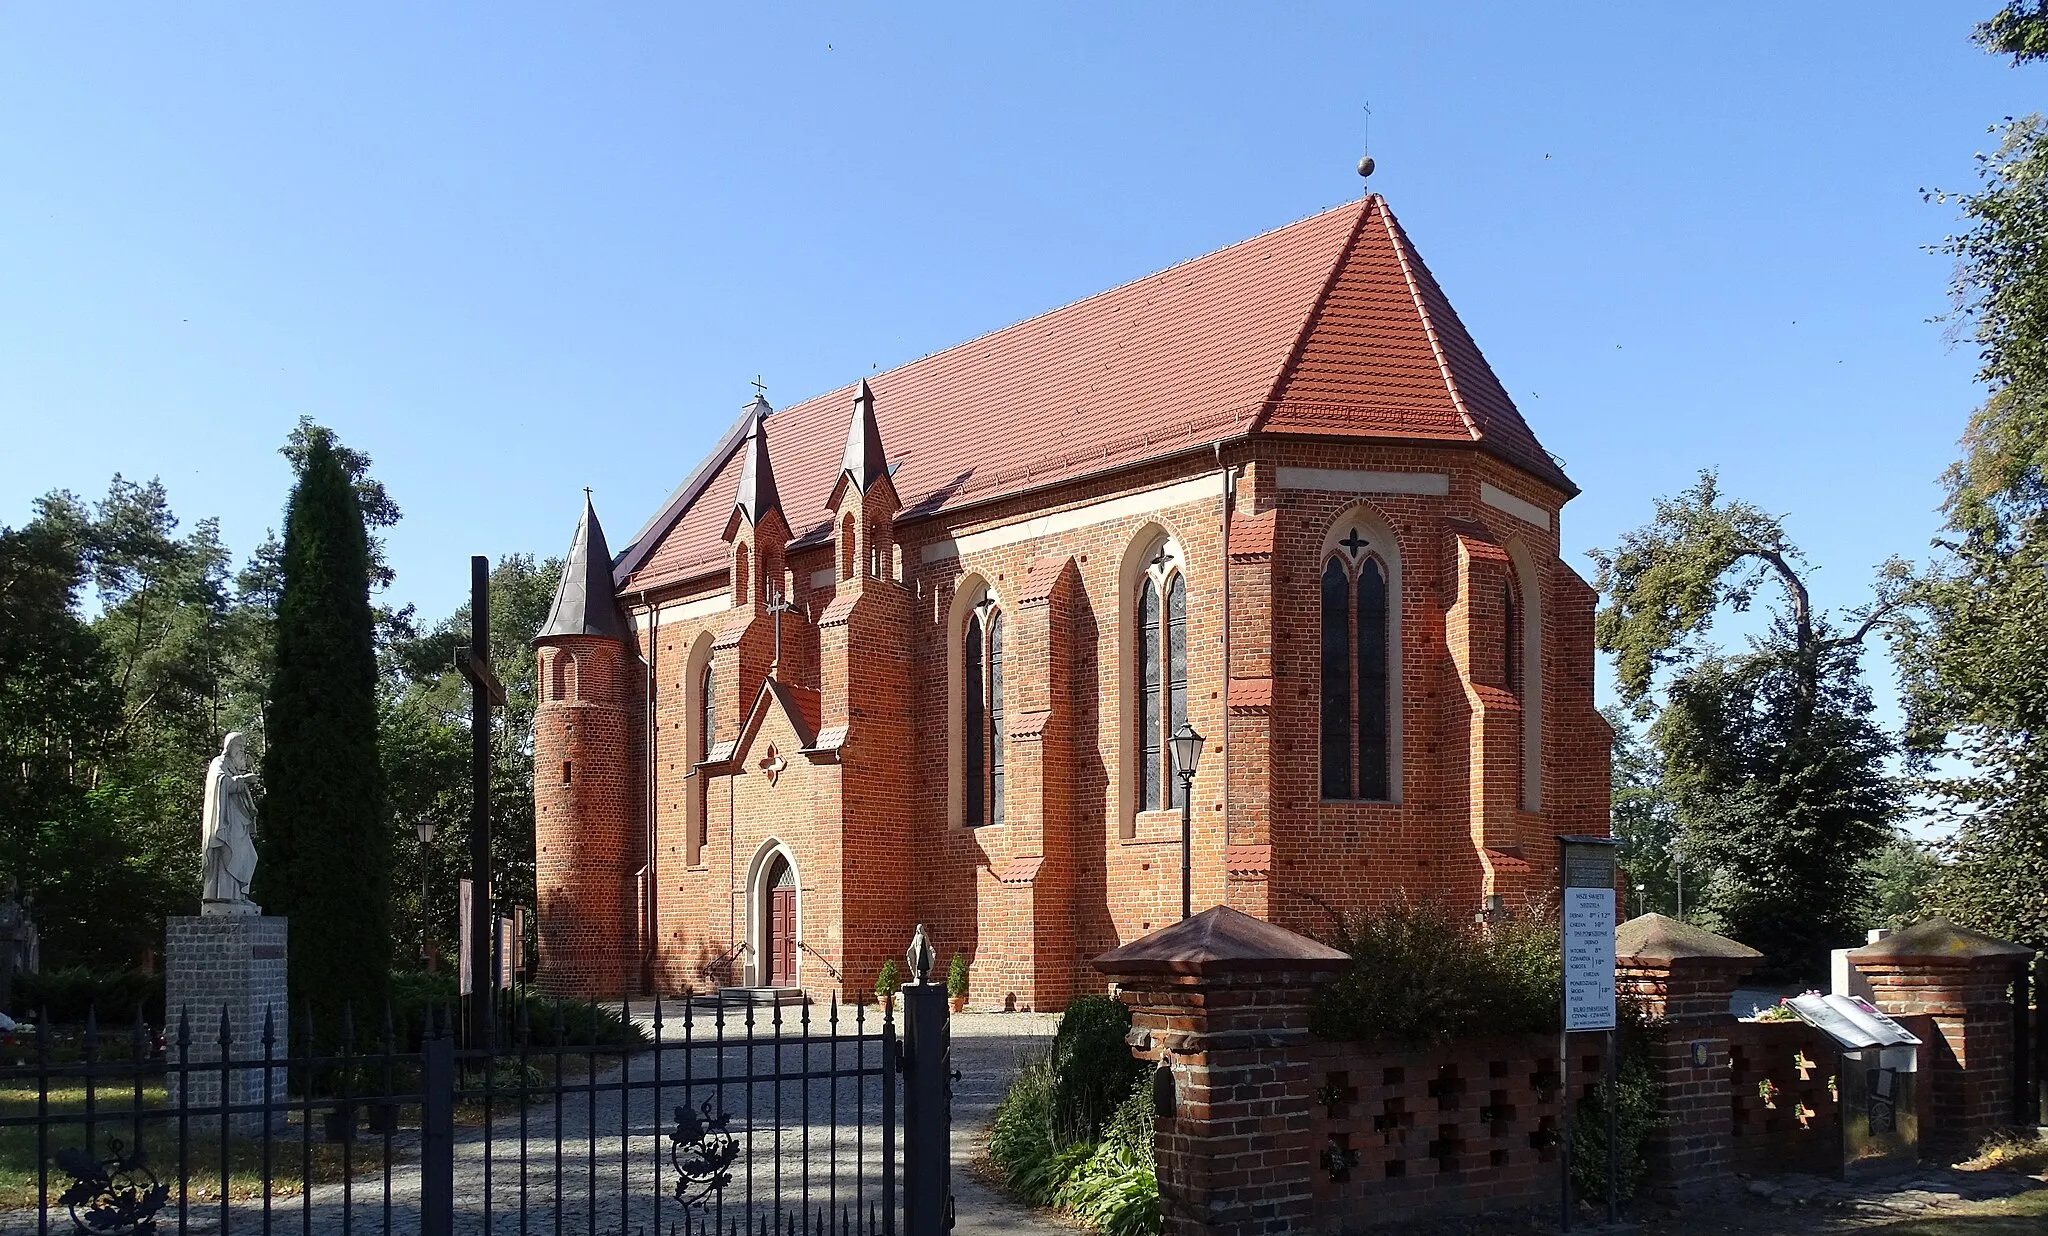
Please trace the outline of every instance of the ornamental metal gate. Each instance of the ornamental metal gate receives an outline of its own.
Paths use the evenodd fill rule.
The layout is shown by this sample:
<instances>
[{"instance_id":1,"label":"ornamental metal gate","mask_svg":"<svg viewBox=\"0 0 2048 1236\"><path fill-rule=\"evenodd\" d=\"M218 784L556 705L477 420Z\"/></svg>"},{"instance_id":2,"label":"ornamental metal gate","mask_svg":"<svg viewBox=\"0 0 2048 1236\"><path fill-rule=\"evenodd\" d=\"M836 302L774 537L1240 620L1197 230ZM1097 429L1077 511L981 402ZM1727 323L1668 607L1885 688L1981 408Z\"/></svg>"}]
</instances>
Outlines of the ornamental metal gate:
<instances>
[{"instance_id":1,"label":"ornamental metal gate","mask_svg":"<svg viewBox=\"0 0 2048 1236\"><path fill-rule=\"evenodd\" d=\"M945 991L926 972L887 1005L760 1005L699 999L577 1006L523 997L507 999L485 1045L458 1045L452 1009L433 1010L409 1027L387 1014L370 1034L347 1017L324 1027L302 1012L286 1036L270 1016L259 1034L237 1040L230 1016L180 1015L164 1042L139 1021L116 1033L89 1021L73 1035L42 1026L0 1053L0 1233L232 1233L627 1236L941 1236L950 1226L950 1048Z\"/></svg>"}]
</instances>

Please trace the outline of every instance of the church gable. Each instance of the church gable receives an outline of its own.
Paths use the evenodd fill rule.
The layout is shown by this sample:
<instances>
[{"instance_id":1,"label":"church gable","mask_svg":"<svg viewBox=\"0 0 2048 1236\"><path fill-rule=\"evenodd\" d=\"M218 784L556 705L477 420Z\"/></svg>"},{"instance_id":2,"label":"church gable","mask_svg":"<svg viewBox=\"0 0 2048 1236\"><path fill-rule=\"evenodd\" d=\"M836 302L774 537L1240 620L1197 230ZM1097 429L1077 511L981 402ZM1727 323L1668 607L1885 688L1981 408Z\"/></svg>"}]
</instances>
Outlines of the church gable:
<instances>
[{"instance_id":1,"label":"church gable","mask_svg":"<svg viewBox=\"0 0 2048 1236\"><path fill-rule=\"evenodd\" d=\"M764 758L767 747L772 745L785 763L795 761L799 754L814 751L819 737L819 691L770 679L765 680L737 736L717 746L705 763L710 771L755 771L754 765Z\"/></svg>"}]
</instances>

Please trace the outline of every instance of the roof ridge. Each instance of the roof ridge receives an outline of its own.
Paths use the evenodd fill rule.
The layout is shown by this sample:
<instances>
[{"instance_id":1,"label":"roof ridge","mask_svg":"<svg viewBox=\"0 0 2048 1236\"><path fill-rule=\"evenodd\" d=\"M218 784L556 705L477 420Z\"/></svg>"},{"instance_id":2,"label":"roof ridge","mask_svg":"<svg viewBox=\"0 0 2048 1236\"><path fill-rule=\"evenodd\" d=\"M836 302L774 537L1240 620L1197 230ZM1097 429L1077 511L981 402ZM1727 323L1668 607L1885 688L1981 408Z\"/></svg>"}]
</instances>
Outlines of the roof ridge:
<instances>
[{"instance_id":1,"label":"roof ridge","mask_svg":"<svg viewBox=\"0 0 2048 1236\"><path fill-rule=\"evenodd\" d=\"M883 378L931 359L967 348L995 336L1163 277L1227 251L1247 245L1356 205L1354 198L1314 211L1290 221L1189 257L1166 267L1134 277L1096 292L1051 306L1035 314L991 328L967 339L904 361L870 377ZM785 408L791 408L856 388L856 383L831 388L792 400Z\"/></svg>"},{"instance_id":2,"label":"roof ridge","mask_svg":"<svg viewBox=\"0 0 2048 1236\"><path fill-rule=\"evenodd\" d=\"M1405 235L1382 198L1379 202L1379 213L1416 309L1454 407L1474 441L1481 440L1483 435L1458 386L1442 345L1436 324L1423 297L1410 260L1409 248Z\"/></svg>"},{"instance_id":3,"label":"roof ridge","mask_svg":"<svg viewBox=\"0 0 2048 1236\"><path fill-rule=\"evenodd\" d=\"M1298 367L1309 342L1326 309L1352 251L1372 213L1374 203L1383 201L1378 193L1369 193L1359 204L1360 212L1343 244L1337 247L1318 293L1311 301L1286 355L1276 372L1245 433L1256 433L1263 429L1277 406L1289 380Z\"/></svg>"}]
</instances>

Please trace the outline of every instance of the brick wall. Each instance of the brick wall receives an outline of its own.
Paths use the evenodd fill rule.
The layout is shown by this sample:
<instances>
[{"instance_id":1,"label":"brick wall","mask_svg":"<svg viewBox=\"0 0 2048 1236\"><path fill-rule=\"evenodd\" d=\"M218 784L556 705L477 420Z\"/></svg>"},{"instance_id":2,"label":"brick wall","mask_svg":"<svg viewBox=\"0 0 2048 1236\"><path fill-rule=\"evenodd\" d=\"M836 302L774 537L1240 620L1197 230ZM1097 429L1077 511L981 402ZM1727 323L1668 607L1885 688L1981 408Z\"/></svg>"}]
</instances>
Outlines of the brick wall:
<instances>
[{"instance_id":1,"label":"brick wall","mask_svg":"<svg viewBox=\"0 0 2048 1236\"><path fill-rule=\"evenodd\" d=\"M1556 1195L1562 1090L1554 1035L1467 1042L1433 1050L1317 1042L1308 1049L1309 1081L1316 1088L1309 1136L1319 1168L1313 1175L1313 1223L1319 1231L1351 1230L1384 1222L1393 1207L1404 1215L1456 1212L1531 1204ZM1598 1058L1589 1074L1576 1082L1598 1082Z\"/></svg>"},{"instance_id":2,"label":"brick wall","mask_svg":"<svg viewBox=\"0 0 2048 1236\"><path fill-rule=\"evenodd\" d=\"M1607 733L1592 704L1591 592L1556 555L1558 494L1472 448L1259 438L1225 449L1224 462L1237 476L1227 537L1223 479L1209 455L1170 459L933 520L886 520L848 504L895 577L849 580L832 541L780 548L781 516L735 530L757 580L774 571L797 608L781 617L781 681L821 693L821 730L844 724L841 747L817 757L796 818L785 814L794 795L747 788L762 750L737 751L726 766L692 769L690 652L709 637L721 741L755 719L776 636L758 591L733 606L727 571L627 602L636 643L609 660L597 641L549 641L542 660L576 652L583 701L545 701L535 723L543 965L545 984L591 990L639 980L636 870L653 860L652 984L670 990L717 982L704 968L744 944L749 922L748 863L769 835L792 845L806 884L804 931L842 973L813 991L863 991L915 922L926 921L943 957L966 955L974 1007L1059 1008L1074 992L1101 987L1086 959L1179 917L1180 812L1135 810L1131 767L1128 564L1143 540L1163 531L1181 550L1188 590L1189 721L1210 739L1194 787L1193 898L1320 932L1332 915L1419 894L1461 907L1550 886L1554 833L1605 833ZM1322 802L1317 748L1319 552L1336 519L1366 509L1396 538L1401 565L1399 802ZM955 596L985 584L1006 614L1007 823L971 830L954 822L949 699ZM1513 572L1540 615L1538 768L1523 769L1522 706L1500 685L1501 587ZM1283 467L1444 475L1444 494L1352 493L1281 486ZM1170 486L1176 498L1062 526L1062 514ZM1551 512L1545 529L1479 501L1484 481ZM558 784L563 761L613 785ZM708 826L701 850L687 834L696 799ZM1541 808L1527 811L1516 790L1532 774ZM828 906L860 907L865 917L812 920ZM652 800L651 853L639 823ZM601 700L594 685L608 674L618 685ZM653 673L652 714L638 688Z\"/></svg>"}]
</instances>

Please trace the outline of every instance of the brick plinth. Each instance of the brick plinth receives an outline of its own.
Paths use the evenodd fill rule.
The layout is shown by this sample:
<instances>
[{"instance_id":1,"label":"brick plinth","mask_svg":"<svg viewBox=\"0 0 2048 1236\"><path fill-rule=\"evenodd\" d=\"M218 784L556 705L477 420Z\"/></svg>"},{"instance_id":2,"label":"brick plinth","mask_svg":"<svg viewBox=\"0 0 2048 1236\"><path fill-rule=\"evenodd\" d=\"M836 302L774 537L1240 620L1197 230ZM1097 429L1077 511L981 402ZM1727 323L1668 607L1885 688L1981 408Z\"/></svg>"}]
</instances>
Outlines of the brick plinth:
<instances>
[{"instance_id":1,"label":"brick plinth","mask_svg":"<svg viewBox=\"0 0 2048 1236\"><path fill-rule=\"evenodd\" d=\"M220 1064L225 1039L228 1063L264 1060L266 1032L275 1058L284 1058L289 1050L286 949L289 921L283 917L253 916L177 916L167 920L165 980L169 1060L174 1063ZM217 1067L169 1075L171 1105L190 1104L191 1120L217 1128L222 1100L222 1071ZM231 1106L262 1104L266 1098L264 1068L229 1068L226 1101ZM287 1070L270 1068L268 1097L280 1104L269 1116L273 1128L283 1124ZM230 1127L241 1136L260 1132L265 1118L261 1111L231 1114Z\"/></svg>"},{"instance_id":2,"label":"brick plinth","mask_svg":"<svg viewBox=\"0 0 2048 1236\"><path fill-rule=\"evenodd\" d=\"M1156 1126L1156 1169L1164 1227L1178 1236L1250 1236L1309 1230L1313 1225L1315 1153L1310 1122L1314 1095L1307 1019L1317 984L1350 962L1344 954L1224 907L1217 907L1097 958L1096 967L1114 979L1132 1013L1132 1041L1138 1054L1171 1072L1171 1114L1162 1114Z\"/></svg>"},{"instance_id":3,"label":"brick plinth","mask_svg":"<svg viewBox=\"0 0 2048 1236\"><path fill-rule=\"evenodd\" d=\"M1848 953L1849 961L1869 980L1874 1004L1892 1015L1924 1014L1931 1017L1937 1036L1928 1080L1933 1136L1922 1139L1947 1148L1964 1145L1986 1132L2012 1124L2015 1118L2013 1012L2008 988L2032 959L2032 951L1965 930L1939 917Z\"/></svg>"},{"instance_id":4,"label":"brick plinth","mask_svg":"<svg viewBox=\"0 0 2048 1236\"><path fill-rule=\"evenodd\" d=\"M1652 1191L1666 1198L1685 1197L1708 1191L1727 1179L1734 1168L1734 1098L1731 1077L1731 1035L1737 1027L1728 1006L1737 983L1763 959L1761 953L1742 944L1652 913L1623 924L1617 931L1617 990L1625 997L1634 997L1659 1030L1650 1047L1651 1064L1657 1080L1662 1121L1647 1150Z\"/></svg>"}]
</instances>

